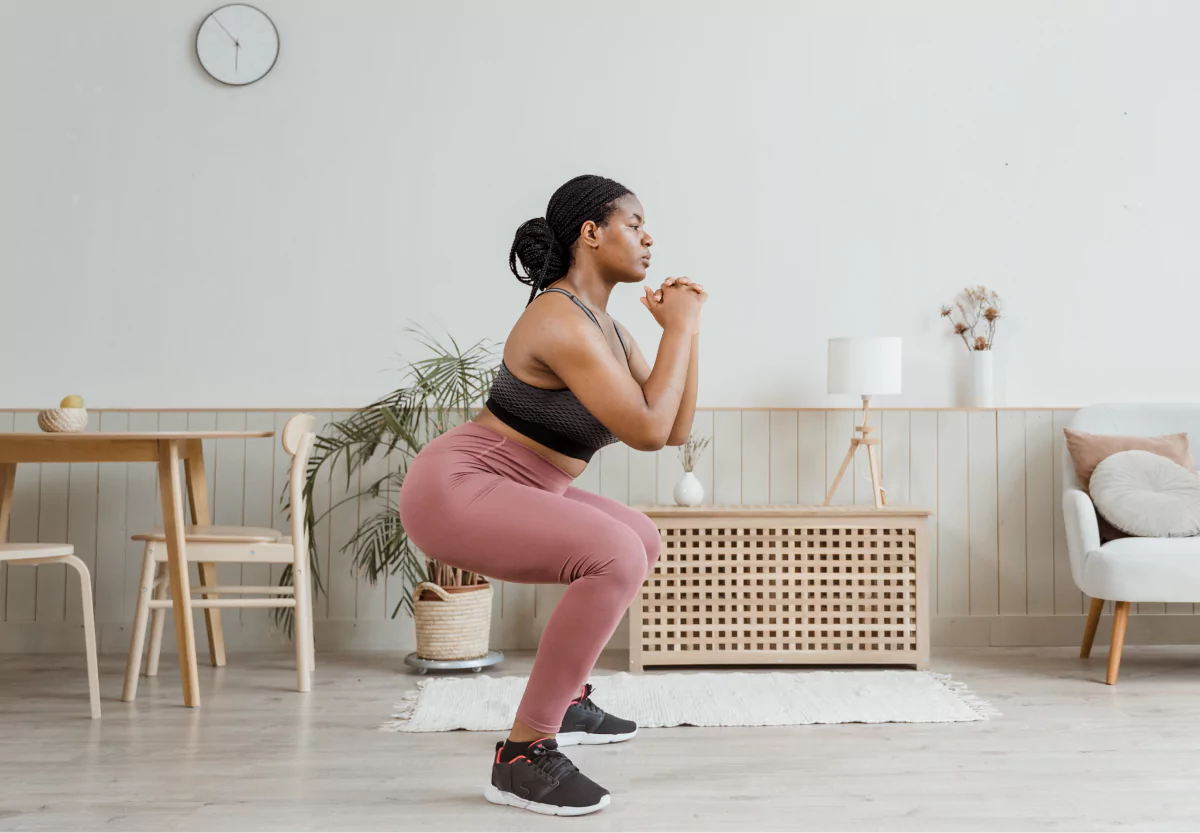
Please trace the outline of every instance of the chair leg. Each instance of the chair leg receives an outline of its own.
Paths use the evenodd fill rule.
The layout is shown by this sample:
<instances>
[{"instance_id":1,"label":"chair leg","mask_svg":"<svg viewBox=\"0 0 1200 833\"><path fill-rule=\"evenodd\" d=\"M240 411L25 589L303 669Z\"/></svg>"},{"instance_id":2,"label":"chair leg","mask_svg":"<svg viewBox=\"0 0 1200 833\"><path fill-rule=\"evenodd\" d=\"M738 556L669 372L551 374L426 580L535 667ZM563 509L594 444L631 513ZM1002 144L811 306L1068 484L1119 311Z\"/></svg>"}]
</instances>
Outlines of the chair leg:
<instances>
[{"instance_id":1,"label":"chair leg","mask_svg":"<svg viewBox=\"0 0 1200 833\"><path fill-rule=\"evenodd\" d=\"M305 599L308 610L308 639L310 654L310 671L315 672L316 665L315 656L315 648L314 619L313 613L314 607L313 595L310 584L306 583Z\"/></svg>"},{"instance_id":2,"label":"chair leg","mask_svg":"<svg viewBox=\"0 0 1200 833\"><path fill-rule=\"evenodd\" d=\"M156 564L149 544L145 549L130 645L128 656L122 698L122 702L132 702L135 698L142 664L147 622L150 612L149 603L151 596L155 589Z\"/></svg>"},{"instance_id":3,"label":"chair leg","mask_svg":"<svg viewBox=\"0 0 1200 833\"><path fill-rule=\"evenodd\" d=\"M1113 686L1117 680L1130 606L1131 602L1116 602L1115 609L1112 640L1110 650L1106 683Z\"/></svg>"},{"instance_id":4,"label":"chair leg","mask_svg":"<svg viewBox=\"0 0 1200 833\"><path fill-rule=\"evenodd\" d=\"M1080 657L1084 659L1089 658L1104 603L1104 599L1093 598L1090 605L1086 627L1081 648Z\"/></svg>"},{"instance_id":5,"label":"chair leg","mask_svg":"<svg viewBox=\"0 0 1200 833\"><path fill-rule=\"evenodd\" d=\"M308 591L308 576L307 563L308 553L304 552L293 564L294 632L298 680L298 692L309 692L311 687L313 650L312 645L312 618L311 595Z\"/></svg>"},{"instance_id":6,"label":"chair leg","mask_svg":"<svg viewBox=\"0 0 1200 833\"><path fill-rule=\"evenodd\" d=\"M149 646L147 650L145 676L150 677L157 677L166 612L166 608L158 608L151 611L151 622ZM165 599L168 594L168 583L164 580L167 569L166 563L156 563L156 570L152 597L157 600Z\"/></svg>"},{"instance_id":7,"label":"chair leg","mask_svg":"<svg viewBox=\"0 0 1200 833\"><path fill-rule=\"evenodd\" d=\"M99 719L101 715L98 672L98 662L90 572L84 562L74 555L63 557L63 562L70 565L78 572L81 585L81 598L88 672L91 715L92 719Z\"/></svg>"},{"instance_id":8,"label":"chair leg","mask_svg":"<svg viewBox=\"0 0 1200 833\"><path fill-rule=\"evenodd\" d=\"M315 648L314 619L313 612L314 608L313 595L310 583L306 578L304 596L307 609L307 622L308 636L307 640L310 654L309 659L309 663L310 673L315 673Z\"/></svg>"},{"instance_id":9,"label":"chair leg","mask_svg":"<svg viewBox=\"0 0 1200 833\"><path fill-rule=\"evenodd\" d=\"M207 636L209 641L210 664L214 667L222 667L226 665L226 659L221 612L219 608L204 608L204 612ZM211 586L217 586L221 583L218 577L216 564L208 562L198 562L198 573L201 584ZM203 599L219 599L219 594L203 594Z\"/></svg>"}]
</instances>

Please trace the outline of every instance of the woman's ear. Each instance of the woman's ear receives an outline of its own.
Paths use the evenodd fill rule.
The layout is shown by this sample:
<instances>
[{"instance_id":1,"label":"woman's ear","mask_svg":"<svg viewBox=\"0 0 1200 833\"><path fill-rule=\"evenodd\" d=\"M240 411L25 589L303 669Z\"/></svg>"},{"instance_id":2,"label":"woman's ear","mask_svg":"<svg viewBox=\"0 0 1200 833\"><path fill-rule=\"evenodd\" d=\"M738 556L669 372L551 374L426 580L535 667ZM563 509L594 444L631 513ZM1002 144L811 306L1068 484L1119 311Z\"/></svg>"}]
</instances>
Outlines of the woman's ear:
<instances>
[{"instance_id":1,"label":"woman's ear","mask_svg":"<svg viewBox=\"0 0 1200 833\"><path fill-rule=\"evenodd\" d=\"M598 236L597 232L598 228L594 221L588 220L582 224L580 235L580 240L586 245L593 248L597 248L599 244Z\"/></svg>"}]
</instances>

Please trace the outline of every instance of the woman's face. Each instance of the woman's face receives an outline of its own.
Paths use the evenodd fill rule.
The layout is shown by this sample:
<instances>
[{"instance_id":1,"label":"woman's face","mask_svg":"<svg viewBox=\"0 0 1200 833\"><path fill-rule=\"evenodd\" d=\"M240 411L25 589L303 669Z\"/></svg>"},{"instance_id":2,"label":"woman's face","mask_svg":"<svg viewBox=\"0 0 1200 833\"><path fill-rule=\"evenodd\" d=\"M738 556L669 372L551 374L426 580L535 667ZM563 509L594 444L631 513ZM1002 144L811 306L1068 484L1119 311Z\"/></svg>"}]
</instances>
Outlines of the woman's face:
<instances>
[{"instance_id":1,"label":"woman's face","mask_svg":"<svg viewBox=\"0 0 1200 833\"><path fill-rule=\"evenodd\" d=\"M598 227L590 222L584 226L581 243L592 246L597 264L604 274L620 282L641 283L646 279L650 261L650 249L654 241L645 229L645 209L634 194L626 194L618 200L616 210L609 218L605 226Z\"/></svg>"}]
</instances>

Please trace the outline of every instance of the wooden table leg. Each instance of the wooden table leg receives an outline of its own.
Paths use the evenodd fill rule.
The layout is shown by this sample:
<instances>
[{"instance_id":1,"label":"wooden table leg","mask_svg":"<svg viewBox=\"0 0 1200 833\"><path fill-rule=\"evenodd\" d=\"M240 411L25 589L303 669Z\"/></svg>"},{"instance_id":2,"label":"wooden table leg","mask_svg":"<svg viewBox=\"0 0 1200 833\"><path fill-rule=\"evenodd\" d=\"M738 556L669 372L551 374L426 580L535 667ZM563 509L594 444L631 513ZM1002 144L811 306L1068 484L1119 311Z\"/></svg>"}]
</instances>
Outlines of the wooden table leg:
<instances>
[{"instance_id":1,"label":"wooden table leg","mask_svg":"<svg viewBox=\"0 0 1200 833\"><path fill-rule=\"evenodd\" d=\"M198 707L200 703L194 629L190 601L190 580L186 558L185 521L179 480L180 470L180 448L176 441L166 440L159 442L160 459L158 464L159 480L168 557L167 561L169 573L184 702L186 707Z\"/></svg>"},{"instance_id":2,"label":"wooden table leg","mask_svg":"<svg viewBox=\"0 0 1200 833\"><path fill-rule=\"evenodd\" d=\"M211 525L211 520L203 455L203 445L201 440L192 440L188 442L185 473L192 523L197 526ZM226 665L222 623L219 608L204 608L211 666L218 667ZM202 562L197 565L202 586L219 586L216 565L211 562ZM219 594L203 594L204 599L217 598Z\"/></svg>"},{"instance_id":3,"label":"wooden table leg","mask_svg":"<svg viewBox=\"0 0 1200 833\"><path fill-rule=\"evenodd\" d=\"M0 463L0 543L6 542L11 507L16 475L17 463Z\"/></svg>"}]
</instances>

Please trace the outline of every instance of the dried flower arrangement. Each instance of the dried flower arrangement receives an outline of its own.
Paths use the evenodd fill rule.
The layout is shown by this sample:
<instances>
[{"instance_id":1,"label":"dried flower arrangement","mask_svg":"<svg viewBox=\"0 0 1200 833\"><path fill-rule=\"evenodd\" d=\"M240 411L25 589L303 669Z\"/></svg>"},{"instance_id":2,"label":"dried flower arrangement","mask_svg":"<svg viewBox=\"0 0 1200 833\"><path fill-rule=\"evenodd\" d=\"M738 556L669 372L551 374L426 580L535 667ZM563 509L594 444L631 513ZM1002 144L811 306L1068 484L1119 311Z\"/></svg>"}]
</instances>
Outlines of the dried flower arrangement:
<instances>
[{"instance_id":1,"label":"dried flower arrangement","mask_svg":"<svg viewBox=\"0 0 1200 833\"><path fill-rule=\"evenodd\" d=\"M949 319L953 327L953 332L961 338L969 351L992 350L996 323L1001 318L1000 309L1000 297L997 293L983 286L967 287L960 293L953 306L942 306L941 317ZM985 326L986 335L976 335L976 326ZM962 318L956 321L953 316L956 309Z\"/></svg>"},{"instance_id":2,"label":"dried flower arrangement","mask_svg":"<svg viewBox=\"0 0 1200 833\"><path fill-rule=\"evenodd\" d=\"M685 472L692 472L702 452L711 439L707 437L700 438L693 434L689 434L688 438L679 448L680 461Z\"/></svg>"}]
</instances>

